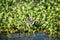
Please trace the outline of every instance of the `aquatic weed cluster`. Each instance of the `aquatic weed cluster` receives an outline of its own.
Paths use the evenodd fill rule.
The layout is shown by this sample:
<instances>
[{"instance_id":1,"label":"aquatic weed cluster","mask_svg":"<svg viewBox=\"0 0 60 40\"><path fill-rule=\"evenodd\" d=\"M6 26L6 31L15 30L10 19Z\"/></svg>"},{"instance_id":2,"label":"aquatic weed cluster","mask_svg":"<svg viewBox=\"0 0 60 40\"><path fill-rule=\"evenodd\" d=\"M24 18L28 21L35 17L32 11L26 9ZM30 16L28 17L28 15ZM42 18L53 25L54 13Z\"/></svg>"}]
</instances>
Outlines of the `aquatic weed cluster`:
<instances>
[{"instance_id":1,"label":"aquatic weed cluster","mask_svg":"<svg viewBox=\"0 0 60 40\"><path fill-rule=\"evenodd\" d=\"M59 33L60 31L59 32L60 26L60 14L59 9L60 11L59 7L60 8L59 2L60 2L59 0L58 1L56 0L0 0L0 34L2 32L6 32L4 31L12 33L17 31L22 32L24 32L26 29L26 33L28 29L28 32L35 32L37 30L47 33L50 33L51 35L57 33L57 30L59 35L60 35ZM28 12L32 20L37 20L40 26L38 27L33 26L29 27L31 26L27 27L26 22L26 15L24 15ZM58 30L58 28L59 28L59 29Z\"/></svg>"}]
</instances>

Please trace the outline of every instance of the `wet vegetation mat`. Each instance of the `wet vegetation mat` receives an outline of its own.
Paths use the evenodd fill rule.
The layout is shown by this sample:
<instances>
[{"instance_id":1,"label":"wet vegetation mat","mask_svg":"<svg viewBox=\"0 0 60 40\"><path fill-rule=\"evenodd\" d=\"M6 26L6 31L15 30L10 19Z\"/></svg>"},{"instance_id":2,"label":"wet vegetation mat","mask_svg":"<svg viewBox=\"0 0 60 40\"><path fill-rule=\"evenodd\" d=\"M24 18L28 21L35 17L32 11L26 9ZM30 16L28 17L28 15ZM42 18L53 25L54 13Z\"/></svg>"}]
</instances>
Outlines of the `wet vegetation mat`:
<instances>
[{"instance_id":1,"label":"wet vegetation mat","mask_svg":"<svg viewBox=\"0 0 60 40\"><path fill-rule=\"evenodd\" d=\"M60 40L60 0L0 0L0 40ZM19 35L23 35L19 33L29 34L26 36L26 35L22 37L22 36ZM37 31L37 35L36 33ZM31 34L32 32L32 36ZM17 33L19 34L16 34ZM31 36L28 36L29 35Z\"/></svg>"}]
</instances>

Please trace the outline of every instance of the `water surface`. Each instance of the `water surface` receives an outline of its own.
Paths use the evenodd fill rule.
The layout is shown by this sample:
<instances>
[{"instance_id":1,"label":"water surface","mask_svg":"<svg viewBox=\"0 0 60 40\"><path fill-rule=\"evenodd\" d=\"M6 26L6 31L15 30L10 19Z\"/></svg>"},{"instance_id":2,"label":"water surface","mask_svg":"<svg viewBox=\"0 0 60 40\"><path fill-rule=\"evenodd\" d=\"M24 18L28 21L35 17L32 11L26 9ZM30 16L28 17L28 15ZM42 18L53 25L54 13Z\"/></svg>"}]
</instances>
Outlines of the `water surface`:
<instances>
[{"instance_id":1,"label":"water surface","mask_svg":"<svg viewBox=\"0 0 60 40\"><path fill-rule=\"evenodd\" d=\"M39 32L36 33L31 35L24 33L18 33L6 34L0 34L0 40L60 40L60 39L59 39L56 37L47 37L49 36L43 33L37 33Z\"/></svg>"}]
</instances>

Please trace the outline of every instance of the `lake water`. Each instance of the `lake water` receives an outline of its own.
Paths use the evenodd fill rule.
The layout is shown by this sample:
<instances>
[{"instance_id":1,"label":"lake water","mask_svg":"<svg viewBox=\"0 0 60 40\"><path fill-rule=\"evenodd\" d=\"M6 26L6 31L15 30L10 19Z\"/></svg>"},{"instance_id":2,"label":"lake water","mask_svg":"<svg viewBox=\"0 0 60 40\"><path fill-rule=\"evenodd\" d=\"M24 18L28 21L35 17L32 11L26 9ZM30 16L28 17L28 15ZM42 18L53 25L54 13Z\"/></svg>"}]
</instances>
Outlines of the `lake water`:
<instances>
[{"instance_id":1,"label":"lake water","mask_svg":"<svg viewBox=\"0 0 60 40\"><path fill-rule=\"evenodd\" d=\"M60 39L59 39L56 37L48 37L47 35L43 33L37 33L39 32L32 34L32 35L24 33L18 33L6 34L0 34L0 40L60 40Z\"/></svg>"}]
</instances>

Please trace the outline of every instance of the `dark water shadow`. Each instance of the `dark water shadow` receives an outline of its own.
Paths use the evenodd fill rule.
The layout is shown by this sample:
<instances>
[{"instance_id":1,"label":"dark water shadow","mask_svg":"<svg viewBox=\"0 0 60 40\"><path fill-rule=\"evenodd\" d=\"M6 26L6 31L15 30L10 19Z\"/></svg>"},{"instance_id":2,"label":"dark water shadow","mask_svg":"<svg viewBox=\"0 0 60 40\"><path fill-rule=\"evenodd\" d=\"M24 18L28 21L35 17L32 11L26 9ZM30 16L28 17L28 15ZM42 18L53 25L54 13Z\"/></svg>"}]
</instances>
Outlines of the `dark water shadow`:
<instances>
[{"instance_id":1,"label":"dark water shadow","mask_svg":"<svg viewBox=\"0 0 60 40\"><path fill-rule=\"evenodd\" d=\"M23 33L18 33L6 34L0 34L0 40L60 40L60 39L59 39L56 37L52 38L54 37L47 37L49 36L43 33L40 33L36 32L35 34L28 36L24 33L22 34Z\"/></svg>"}]
</instances>

